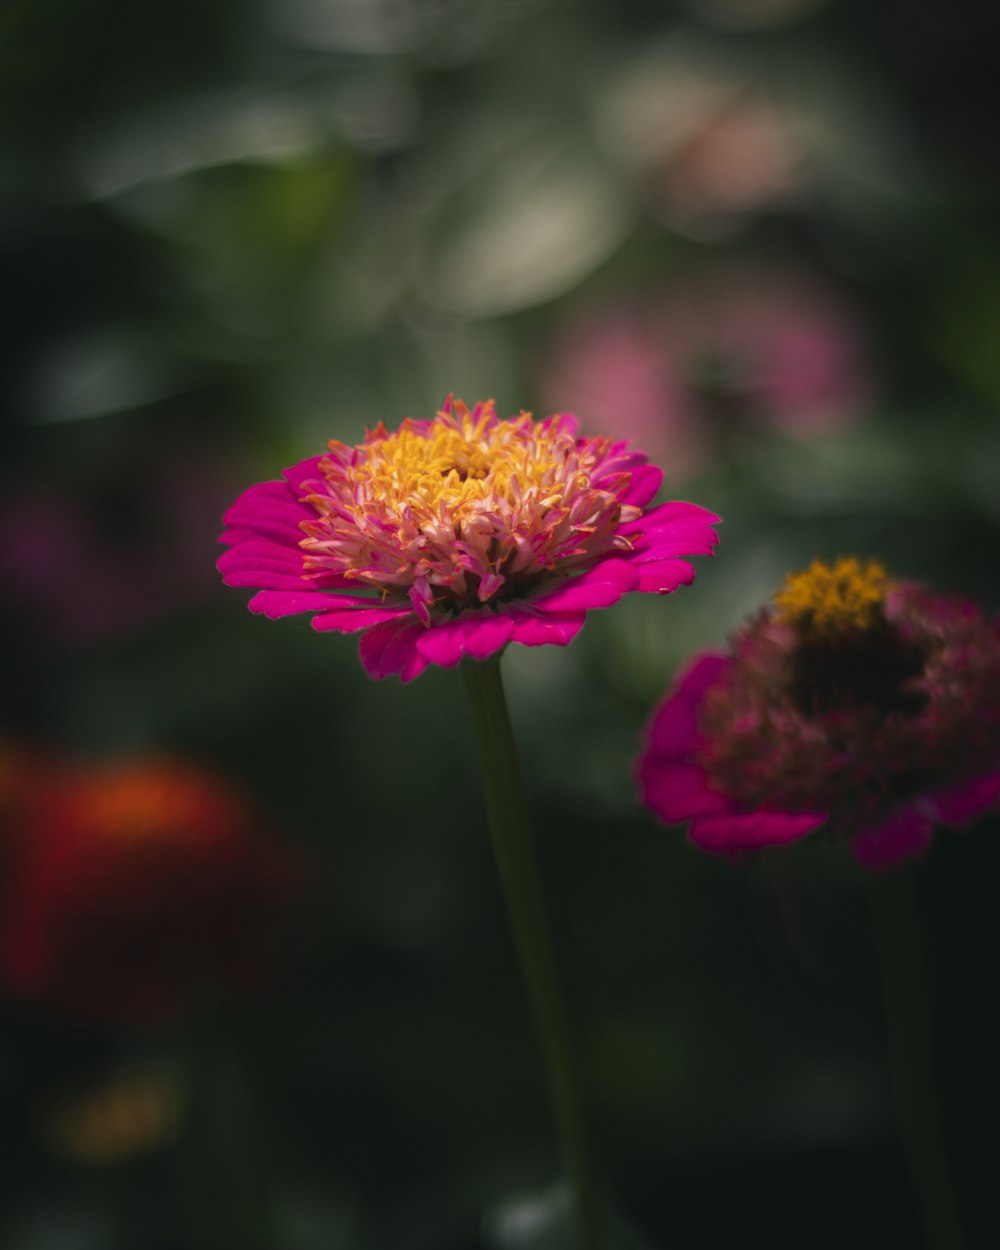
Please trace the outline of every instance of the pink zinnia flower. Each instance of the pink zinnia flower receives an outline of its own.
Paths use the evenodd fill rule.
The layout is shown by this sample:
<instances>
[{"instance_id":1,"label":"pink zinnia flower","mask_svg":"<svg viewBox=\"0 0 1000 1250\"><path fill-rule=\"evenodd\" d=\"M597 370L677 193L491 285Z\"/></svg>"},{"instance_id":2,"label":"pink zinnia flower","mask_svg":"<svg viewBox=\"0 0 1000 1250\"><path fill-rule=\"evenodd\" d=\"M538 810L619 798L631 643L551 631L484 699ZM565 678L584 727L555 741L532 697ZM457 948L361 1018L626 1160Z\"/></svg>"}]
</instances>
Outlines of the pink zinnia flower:
<instances>
[{"instance_id":1,"label":"pink zinnia flower","mask_svg":"<svg viewBox=\"0 0 1000 1250\"><path fill-rule=\"evenodd\" d=\"M472 409L449 399L433 420L407 420L392 434L380 423L358 447L331 440L328 454L308 459L285 471L283 480L251 486L226 513L223 541L231 547L218 562L227 584L259 588L249 607L272 618L310 612L317 631L361 632L360 659L371 677L413 679L429 664L452 667L465 655L481 661L513 640L529 646L569 643L583 625L588 609L610 606L629 590L665 594L693 581L694 569L679 556L712 553L716 540L712 514L692 504L672 502L649 508L663 475L623 441L577 437L577 419L562 413L535 423L528 412L500 421L491 400Z\"/></svg>"},{"instance_id":2,"label":"pink zinnia flower","mask_svg":"<svg viewBox=\"0 0 1000 1250\"><path fill-rule=\"evenodd\" d=\"M854 855L869 868L882 868L927 849L935 823L963 824L1000 800L1000 630L968 601L935 595L918 584L890 583L880 565L843 559L789 577L774 602L738 633L727 654L706 653L695 657L653 717L636 771L645 803L666 822L690 822L689 838L706 850L731 853L792 841L824 826L835 837L849 837Z\"/></svg>"}]
</instances>

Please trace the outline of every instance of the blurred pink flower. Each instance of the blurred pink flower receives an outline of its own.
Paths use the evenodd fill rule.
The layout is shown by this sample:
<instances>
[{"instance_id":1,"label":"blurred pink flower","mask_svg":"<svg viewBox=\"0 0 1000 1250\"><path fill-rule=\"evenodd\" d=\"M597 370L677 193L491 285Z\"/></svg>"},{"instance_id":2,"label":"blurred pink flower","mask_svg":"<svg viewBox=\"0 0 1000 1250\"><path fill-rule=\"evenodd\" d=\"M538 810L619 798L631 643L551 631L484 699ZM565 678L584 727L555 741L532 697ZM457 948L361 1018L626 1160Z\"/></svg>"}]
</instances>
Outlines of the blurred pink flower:
<instances>
[{"instance_id":1,"label":"blurred pink flower","mask_svg":"<svg viewBox=\"0 0 1000 1250\"><path fill-rule=\"evenodd\" d=\"M822 168L823 135L812 96L786 78L761 73L759 65L703 40L678 34L647 47L621 66L597 93L594 114L597 140L625 177L631 179L649 212L674 231L699 239L716 239L736 233L752 216L811 196Z\"/></svg>"},{"instance_id":2,"label":"blurred pink flower","mask_svg":"<svg viewBox=\"0 0 1000 1250\"><path fill-rule=\"evenodd\" d=\"M789 578L774 603L740 631L726 654L705 653L693 659L652 719L636 772L644 801L664 822L690 822L690 840L709 851L732 853L792 841L824 826L835 837L847 837L859 862L880 869L927 849L935 823L962 824L1000 801L1000 630L967 601L937 596L917 584L890 584L880 566L842 559L831 567L817 562L806 572Z\"/></svg>"},{"instance_id":3,"label":"blurred pink flower","mask_svg":"<svg viewBox=\"0 0 1000 1250\"><path fill-rule=\"evenodd\" d=\"M585 428L605 428L615 437L634 439L645 447L652 459L669 465L672 476L690 474L706 457L705 439L691 408L689 395L664 343L659 338L648 314L638 305L620 305L582 317L564 331L545 360L538 384L544 407L551 407L554 395L581 419Z\"/></svg>"},{"instance_id":4,"label":"blurred pink flower","mask_svg":"<svg viewBox=\"0 0 1000 1250\"><path fill-rule=\"evenodd\" d=\"M865 360L864 336L857 317L845 302L814 280L789 271L739 270L703 276L697 284L675 290L662 300L655 315L656 334L667 344L671 357L689 385L708 384L745 406L749 418L793 437L806 438L833 431L858 419L873 389Z\"/></svg>"},{"instance_id":5,"label":"blurred pink flower","mask_svg":"<svg viewBox=\"0 0 1000 1250\"><path fill-rule=\"evenodd\" d=\"M760 91L748 90L741 95L701 101L704 110L700 117L695 110L687 130L679 132L671 146L664 148L645 174L649 197L670 226L699 238L729 234L737 218L794 197L809 184L801 144L780 109Z\"/></svg>"},{"instance_id":6,"label":"blurred pink flower","mask_svg":"<svg viewBox=\"0 0 1000 1250\"><path fill-rule=\"evenodd\" d=\"M258 588L249 608L273 618L309 612L318 631L360 632L360 660L372 678L398 675L406 683L432 663L450 668L466 656L482 660L514 641L530 646L569 643L583 625L588 609L610 606L630 590L665 594L693 581L694 568L678 556L711 553L716 541L712 514L692 504L672 502L648 509L663 475L623 441L578 437L575 417L557 414L537 423L526 413L500 421L491 400L470 410L449 398L435 419L405 422L392 434L381 424L354 448L332 439L327 455L310 458L285 471L283 480L254 485L226 512L223 540L231 548L218 561L226 584Z\"/></svg>"},{"instance_id":7,"label":"blurred pink flower","mask_svg":"<svg viewBox=\"0 0 1000 1250\"><path fill-rule=\"evenodd\" d=\"M734 445L755 427L771 427L792 438L810 438L840 429L861 417L872 390L862 330L849 308L830 291L796 274L738 271L690 280L644 302L621 303L583 316L561 335L542 366L539 386L545 404L556 394L587 424L593 423L619 437L639 437L655 458L669 462L673 475L691 472L717 456L731 454Z\"/></svg>"}]
</instances>

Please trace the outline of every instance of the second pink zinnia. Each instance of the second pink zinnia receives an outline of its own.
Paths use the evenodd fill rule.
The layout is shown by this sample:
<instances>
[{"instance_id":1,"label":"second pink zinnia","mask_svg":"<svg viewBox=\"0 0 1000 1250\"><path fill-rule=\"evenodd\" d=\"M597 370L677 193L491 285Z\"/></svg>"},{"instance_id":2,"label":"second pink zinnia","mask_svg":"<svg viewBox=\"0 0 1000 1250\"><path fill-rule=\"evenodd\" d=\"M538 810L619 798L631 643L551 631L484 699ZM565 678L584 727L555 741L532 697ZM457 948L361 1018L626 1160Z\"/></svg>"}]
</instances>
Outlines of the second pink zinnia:
<instances>
[{"instance_id":1,"label":"second pink zinnia","mask_svg":"<svg viewBox=\"0 0 1000 1250\"><path fill-rule=\"evenodd\" d=\"M939 596L918 584L890 582L880 564L848 558L789 576L774 602L738 632L727 654L703 653L694 659L653 716L636 770L644 802L666 823L689 823L690 840L707 850L731 854L795 840L824 826L833 837L848 838L855 856L869 868L884 868L927 849L935 823L962 824L1000 801L1000 628L965 600Z\"/></svg>"}]
</instances>

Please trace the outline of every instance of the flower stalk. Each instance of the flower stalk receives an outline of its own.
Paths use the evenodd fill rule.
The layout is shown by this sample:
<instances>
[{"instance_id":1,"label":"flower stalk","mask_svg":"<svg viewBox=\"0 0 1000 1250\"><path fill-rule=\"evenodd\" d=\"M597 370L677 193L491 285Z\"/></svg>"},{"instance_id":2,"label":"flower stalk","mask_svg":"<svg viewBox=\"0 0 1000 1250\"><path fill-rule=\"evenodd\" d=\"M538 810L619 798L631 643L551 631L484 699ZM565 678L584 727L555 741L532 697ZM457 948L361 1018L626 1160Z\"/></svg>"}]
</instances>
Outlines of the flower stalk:
<instances>
[{"instance_id":1,"label":"flower stalk","mask_svg":"<svg viewBox=\"0 0 1000 1250\"><path fill-rule=\"evenodd\" d=\"M498 653L482 663L466 659L461 666L480 754L487 809L494 851L510 920L544 1058L550 1102L573 1205L578 1250L600 1250L598 1216L574 1070L573 1053L559 992L532 844L517 754L504 692Z\"/></svg>"},{"instance_id":2,"label":"flower stalk","mask_svg":"<svg viewBox=\"0 0 1000 1250\"><path fill-rule=\"evenodd\" d=\"M870 897L873 927L881 969L887 1050L898 1131L921 1209L929 1250L962 1250L966 1243L942 1110L939 1057L917 873L910 870L875 879L871 882Z\"/></svg>"}]
</instances>

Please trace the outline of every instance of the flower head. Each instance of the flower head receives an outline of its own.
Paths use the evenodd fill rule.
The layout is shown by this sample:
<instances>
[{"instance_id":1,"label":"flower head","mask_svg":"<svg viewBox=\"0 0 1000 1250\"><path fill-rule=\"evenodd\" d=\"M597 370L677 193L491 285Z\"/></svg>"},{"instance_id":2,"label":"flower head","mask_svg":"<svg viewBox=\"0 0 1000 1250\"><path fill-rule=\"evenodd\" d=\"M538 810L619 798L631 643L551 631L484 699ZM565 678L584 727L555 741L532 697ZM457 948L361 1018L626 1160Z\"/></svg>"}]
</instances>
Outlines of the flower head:
<instances>
[{"instance_id":1,"label":"flower head","mask_svg":"<svg viewBox=\"0 0 1000 1250\"><path fill-rule=\"evenodd\" d=\"M283 937L283 917L303 882L300 859L265 831L242 795L212 775L170 760L155 759L93 770L73 769L49 762L41 789L33 784L4 828L5 881L0 921L0 988L55 1015L89 1024L146 1026L168 1023L207 993L254 994L268 982Z\"/></svg>"},{"instance_id":2,"label":"flower head","mask_svg":"<svg viewBox=\"0 0 1000 1250\"><path fill-rule=\"evenodd\" d=\"M507 420L498 419L491 401L471 409L449 399L433 420L407 420L393 433L380 424L356 447L332 440L327 455L310 458L285 471L284 480L254 485L228 510L222 541L231 546L218 563L227 584L259 588L249 608L273 618L312 612L314 629L361 633L360 659L372 677L414 678L430 663L451 667L466 655L482 660L513 640L528 645L567 644L581 628L588 609L608 606L633 589L664 594L692 581L694 568L678 556L713 552L717 517L694 505L674 502L647 509L663 475L623 442L578 436L576 418L562 413L536 423L527 412Z\"/></svg>"},{"instance_id":3,"label":"flower head","mask_svg":"<svg viewBox=\"0 0 1000 1250\"><path fill-rule=\"evenodd\" d=\"M935 822L963 824L1000 799L1000 630L967 601L935 595L921 585L891 582L880 564L844 559L789 576L773 603L738 633L727 654L703 654L695 658L654 715L637 769L644 800L666 822L690 821L690 839L710 851L734 852L789 841L825 826L834 837L849 837L856 857L869 867L882 867L927 848Z\"/></svg>"}]
</instances>

